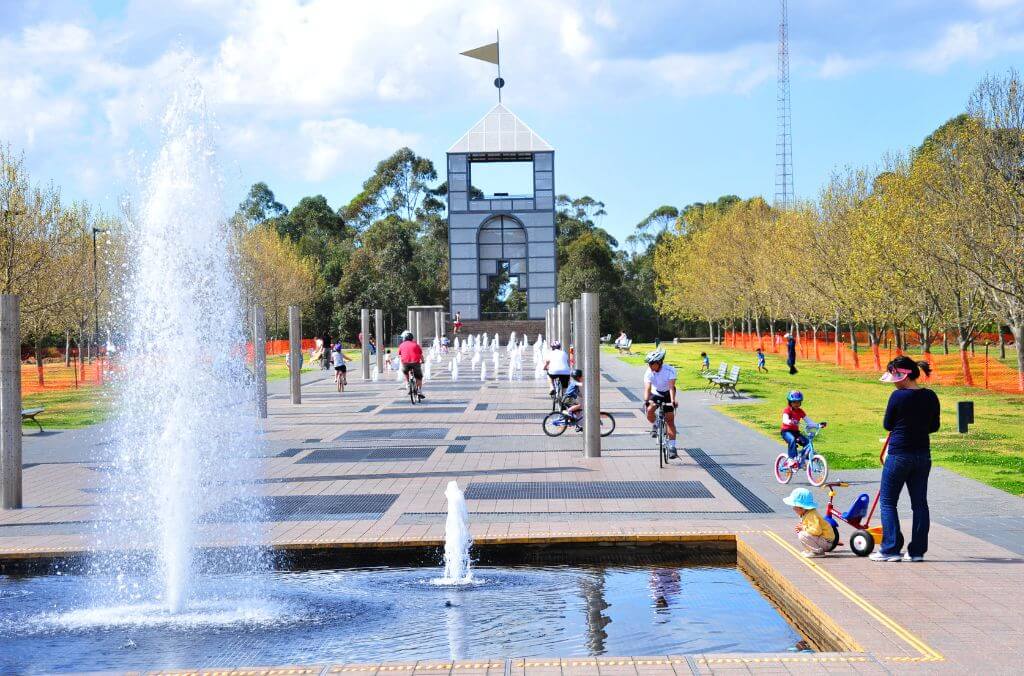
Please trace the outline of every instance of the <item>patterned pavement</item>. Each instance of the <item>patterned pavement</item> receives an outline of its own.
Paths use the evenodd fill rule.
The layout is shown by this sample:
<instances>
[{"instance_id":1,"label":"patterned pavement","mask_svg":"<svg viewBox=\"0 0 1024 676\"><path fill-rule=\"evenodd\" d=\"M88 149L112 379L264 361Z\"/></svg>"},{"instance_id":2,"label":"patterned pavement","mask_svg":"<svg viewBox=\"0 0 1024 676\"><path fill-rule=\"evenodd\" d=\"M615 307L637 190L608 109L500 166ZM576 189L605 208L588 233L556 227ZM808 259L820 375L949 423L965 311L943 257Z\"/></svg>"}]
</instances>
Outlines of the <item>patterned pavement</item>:
<instances>
[{"instance_id":1,"label":"patterned pavement","mask_svg":"<svg viewBox=\"0 0 1024 676\"><path fill-rule=\"evenodd\" d=\"M1023 501L938 469L932 480L933 542L926 564L877 565L844 551L816 561L799 558L792 535L793 517L779 499L790 491L770 479L770 462L781 446L710 408L719 402L696 392L684 395L679 415L681 460L662 470L637 403L641 370L603 354L602 408L616 416L617 426L599 460L582 457L582 436L571 431L555 440L544 435L539 422L550 405L544 384L535 382L527 359L524 381L484 380L464 362L460 381L452 383L446 369L435 367L426 404L412 407L393 378L362 383L352 367L349 390L339 395L326 372L306 375L302 406L292 406L280 382L272 385L263 446L251 453L269 544L286 550L383 545L433 546L443 541L446 483L455 479L466 492L474 538L481 545L526 542L733 540L750 570L769 570L757 583L774 595L799 598L802 604L782 608L796 624L821 623L847 641L843 652L791 655L700 655L446 663L319 666L278 673L492 673L513 674L706 673L756 671L760 673L964 673L1016 673L1024 660L1024 613L1005 591L1024 584ZM109 455L109 428L103 427L26 439L25 509L0 513L0 559L65 555L88 549ZM237 496L224 486L201 534L205 544L234 544L222 531L237 512ZM866 492L874 492L877 471L837 472Z\"/></svg>"}]
</instances>

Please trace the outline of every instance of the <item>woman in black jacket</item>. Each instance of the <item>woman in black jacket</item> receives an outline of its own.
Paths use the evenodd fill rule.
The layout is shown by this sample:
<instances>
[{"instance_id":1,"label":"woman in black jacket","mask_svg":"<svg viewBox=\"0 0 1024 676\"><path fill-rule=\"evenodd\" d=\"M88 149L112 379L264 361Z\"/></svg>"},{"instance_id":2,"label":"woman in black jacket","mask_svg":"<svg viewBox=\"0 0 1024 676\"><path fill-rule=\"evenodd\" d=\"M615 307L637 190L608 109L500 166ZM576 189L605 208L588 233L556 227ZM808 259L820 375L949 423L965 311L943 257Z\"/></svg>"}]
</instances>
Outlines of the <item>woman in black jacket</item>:
<instances>
[{"instance_id":1,"label":"woman in black jacket","mask_svg":"<svg viewBox=\"0 0 1024 676\"><path fill-rule=\"evenodd\" d=\"M881 380L894 384L896 389L890 396L882 425L890 433L886 459L883 468L879 498L883 531L883 541L880 550L869 557L876 561L922 561L927 548L930 519L927 497L927 486L931 465L929 436L940 428L940 402L934 391L922 387L918 382L921 373L931 374L928 362L917 362L904 355L890 362ZM906 555L901 554L898 544L899 528L898 501L904 485L908 488L913 516L911 536Z\"/></svg>"}]
</instances>

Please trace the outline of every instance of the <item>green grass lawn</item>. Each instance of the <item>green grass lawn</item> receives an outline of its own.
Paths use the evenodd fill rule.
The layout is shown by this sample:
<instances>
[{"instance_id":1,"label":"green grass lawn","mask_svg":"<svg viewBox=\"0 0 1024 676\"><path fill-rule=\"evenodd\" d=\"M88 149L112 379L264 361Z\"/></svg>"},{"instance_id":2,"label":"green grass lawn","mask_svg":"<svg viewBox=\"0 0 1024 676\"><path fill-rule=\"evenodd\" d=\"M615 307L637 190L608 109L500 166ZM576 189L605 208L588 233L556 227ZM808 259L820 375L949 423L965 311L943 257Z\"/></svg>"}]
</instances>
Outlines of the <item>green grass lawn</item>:
<instances>
[{"instance_id":1,"label":"green grass lawn","mask_svg":"<svg viewBox=\"0 0 1024 676\"><path fill-rule=\"evenodd\" d=\"M108 415L110 408L110 401L106 390L96 387L76 389L56 390L27 395L23 398L22 407L26 409L43 407L47 410L38 417L45 430L56 429L75 429L102 422ZM39 430L34 423L23 423L23 430L30 431Z\"/></svg>"},{"instance_id":2,"label":"green grass lawn","mask_svg":"<svg viewBox=\"0 0 1024 676\"><path fill-rule=\"evenodd\" d=\"M663 345L668 353L668 362L677 368L680 389L699 389L705 382L698 374L701 350L708 352L713 370L722 361L742 366L740 391L762 400L756 403L723 405L717 409L782 443L778 436L781 412L786 404L786 393L792 389L801 389L805 396L805 409L814 420L830 422L815 444L834 469L877 468L881 439L886 435L880 424L892 386L877 382L879 375L871 371L853 372L805 360L798 361L799 374L790 377L782 354L767 354L768 374L757 374L754 352L697 343L677 345ZM1024 397L997 394L978 389L935 386L942 405L942 429L932 437L932 456L936 463L969 477L1017 495L1024 495ZM975 404L975 423L967 435L956 432L956 401L973 400ZM642 354L652 349L654 345L633 345L633 351ZM642 355L623 357L628 363L643 364Z\"/></svg>"}]
</instances>

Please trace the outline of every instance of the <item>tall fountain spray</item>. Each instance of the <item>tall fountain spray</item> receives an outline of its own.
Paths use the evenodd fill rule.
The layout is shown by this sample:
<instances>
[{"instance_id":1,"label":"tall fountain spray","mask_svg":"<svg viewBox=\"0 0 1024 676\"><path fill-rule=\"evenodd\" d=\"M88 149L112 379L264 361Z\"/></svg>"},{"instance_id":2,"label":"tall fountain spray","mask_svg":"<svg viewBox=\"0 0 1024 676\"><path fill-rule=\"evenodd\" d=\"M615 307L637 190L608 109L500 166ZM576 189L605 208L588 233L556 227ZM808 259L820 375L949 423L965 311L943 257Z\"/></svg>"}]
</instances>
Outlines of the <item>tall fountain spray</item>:
<instances>
[{"instance_id":1,"label":"tall fountain spray","mask_svg":"<svg viewBox=\"0 0 1024 676\"><path fill-rule=\"evenodd\" d=\"M456 481L450 481L447 485L445 493L448 508L445 532L444 562L445 566L442 582L449 584L466 583L472 581L470 554L472 539L469 529L468 512L464 496Z\"/></svg>"},{"instance_id":2,"label":"tall fountain spray","mask_svg":"<svg viewBox=\"0 0 1024 676\"><path fill-rule=\"evenodd\" d=\"M238 501L231 524L218 524L216 531L223 544L253 544L260 539L254 505L236 486L253 470L242 458L258 445L252 381L246 368L243 303L233 272L230 234L223 216L223 204L203 92L195 84L182 87L174 96L163 119L162 144L147 175L138 213L127 223L131 262L123 311L127 319L126 347L120 352L117 402L118 448L107 507L111 528L99 535L102 549L154 551L154 566L147 568L125 556L104 563L124 575L143 578L132 594L176 614L189 605L197 562L194 554L203 516L226 499Z\"/></svg>"}]
</instances>

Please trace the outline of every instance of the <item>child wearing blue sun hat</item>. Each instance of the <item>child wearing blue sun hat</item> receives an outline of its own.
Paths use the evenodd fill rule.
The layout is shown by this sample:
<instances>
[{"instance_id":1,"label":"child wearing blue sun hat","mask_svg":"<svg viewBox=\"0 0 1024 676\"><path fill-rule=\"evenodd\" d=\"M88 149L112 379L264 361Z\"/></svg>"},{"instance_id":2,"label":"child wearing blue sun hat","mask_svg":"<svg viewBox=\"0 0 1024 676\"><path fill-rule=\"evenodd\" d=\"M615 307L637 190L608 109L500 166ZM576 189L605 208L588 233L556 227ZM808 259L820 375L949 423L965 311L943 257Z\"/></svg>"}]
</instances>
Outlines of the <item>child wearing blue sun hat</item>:
<instances>
[{"instance_id":1,"label":"child wearing blue sun hat","mask_svg":"<svg viewBox=\"0 0 1024 676\"><path fill-rule=\"evenodd\" d=\"M795 488L788 497L783 498L783 502L792 507L794 512L801 517L800 523L796 525L795 529L798 539L804 548L802 555L808 558L822 556L832 549L832 543L837 539L837 535L832 525L821 516L817 509L817 505L810 490L803 488Z\"/></svg>"}]
</instances>

